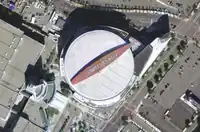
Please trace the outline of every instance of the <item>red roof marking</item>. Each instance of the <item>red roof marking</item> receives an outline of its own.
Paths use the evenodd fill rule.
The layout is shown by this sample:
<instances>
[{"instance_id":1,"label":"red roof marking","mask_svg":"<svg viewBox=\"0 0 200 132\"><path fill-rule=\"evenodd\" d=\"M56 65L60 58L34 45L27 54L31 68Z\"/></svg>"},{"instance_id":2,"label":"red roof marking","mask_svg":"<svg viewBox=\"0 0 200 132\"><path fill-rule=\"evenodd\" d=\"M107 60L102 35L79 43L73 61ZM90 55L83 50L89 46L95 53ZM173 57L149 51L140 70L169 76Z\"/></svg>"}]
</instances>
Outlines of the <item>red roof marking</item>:
<instances>
[{"instance_id":1,"label":"red roof marking","mask_svg":"<svg viewBox=\"0 0 200 132\"><path fill-rule=\"evenodd\" d=\"M125 45L105 55L90 65L76 76L76 77L71 80L72 84L76 84L90 77L103 69L110 64L119 57L128 49L133 45L130 44L126 44L128 45Z\"/></svg>"}]
</instances>

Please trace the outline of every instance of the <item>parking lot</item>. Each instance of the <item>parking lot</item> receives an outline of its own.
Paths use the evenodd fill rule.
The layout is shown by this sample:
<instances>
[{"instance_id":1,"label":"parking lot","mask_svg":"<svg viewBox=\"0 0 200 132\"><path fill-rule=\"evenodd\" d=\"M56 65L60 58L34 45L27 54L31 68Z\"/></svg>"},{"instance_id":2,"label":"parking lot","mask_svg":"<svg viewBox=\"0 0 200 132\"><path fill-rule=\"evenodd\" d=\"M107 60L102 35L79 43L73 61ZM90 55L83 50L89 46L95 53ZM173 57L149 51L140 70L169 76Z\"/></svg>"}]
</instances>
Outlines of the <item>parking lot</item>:
<instances>
[{"instance_id":1,"label":"parking lot","mask_svg":"<svg viewBox=\"0 0 200 132\"><path fill-rule=\"evenodd\" d=\"M196 80L199 80L200 78L199 71L200 73L200 66L199 68L200 60L200 49L195 46L196 45L190 44L189 44L188 48L182 57L178 60L174 66L165 76L157 86L155 92L151 95L155 97L153 98L158 101L163 107L167 109L171 107L177 98L179 98L186 90L187 89L191 89L197 85L198 85ZM161 92L161 91L163 91L162 95ZM168 85L168 86L166 85L167 83Z\"/></svg>"},{"instance_id":2,"label":"parking lot","mask_svg":"<svg viewBox=\"0 0 200 132\"><path fill-rule=\"evenodd\" d=\"M193 90L199 87L200 76L199 71L200 73L200 66L199 68L200 60L200 49L195 45L191 43L190 43L187 48L183 55L177 61L172 68L164 77L156 87L155 91L153 93L152 92L148 98L143 100L143 104L140 108L139 111L141 115L151 122L156 126L163 131L170 132L177 132L180 130L175 128L171 123L164 119L164 114L168 108L169 109L170 109L177 99L182 95L183 95L186 90L189 89Z\"/></svg>"}]
</instances>

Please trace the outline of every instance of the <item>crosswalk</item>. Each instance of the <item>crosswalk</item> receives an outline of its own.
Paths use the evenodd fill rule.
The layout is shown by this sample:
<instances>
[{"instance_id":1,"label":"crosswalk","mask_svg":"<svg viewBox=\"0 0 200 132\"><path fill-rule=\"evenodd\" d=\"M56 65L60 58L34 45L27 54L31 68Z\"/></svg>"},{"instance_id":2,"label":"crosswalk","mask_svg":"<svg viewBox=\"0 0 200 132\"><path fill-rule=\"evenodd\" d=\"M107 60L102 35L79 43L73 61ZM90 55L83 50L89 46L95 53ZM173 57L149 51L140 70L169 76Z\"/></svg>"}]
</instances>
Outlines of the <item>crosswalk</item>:
<instances>
[{"instance_id":1,"label":"crosswalk","mask_svg":"<svg viewBox=\"0 0 200 132\"><path fill-rule=\"evenodd\" d=\"M200 12L197 13L193 15L188 18L184 19L179 23L175 29L175 32L180 36L186 36L190 39L191 39L196 35L198 34L199 30L199 22L197 21L200 21Z\"/></svg>"}]
</instances>

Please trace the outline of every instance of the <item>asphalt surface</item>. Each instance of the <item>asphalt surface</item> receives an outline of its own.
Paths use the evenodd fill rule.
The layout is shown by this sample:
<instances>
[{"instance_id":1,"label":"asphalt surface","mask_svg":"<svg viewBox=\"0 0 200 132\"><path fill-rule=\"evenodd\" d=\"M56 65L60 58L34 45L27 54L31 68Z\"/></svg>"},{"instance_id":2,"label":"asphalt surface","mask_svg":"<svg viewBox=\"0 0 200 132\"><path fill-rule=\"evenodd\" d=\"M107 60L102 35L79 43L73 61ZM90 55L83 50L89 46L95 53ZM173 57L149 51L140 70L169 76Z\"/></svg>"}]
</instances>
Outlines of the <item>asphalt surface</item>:
<instances>
[{"instance_id":1,"label":"asphalt surface","mask_svg":"<svg viewBox=\"0 0 200 132\"><path fill-rule=\"evenodd\" d=\"M158 94L155 95L155 99L159 101L165 108L170 108L173 104L174 101L183 94L186 90L191 88L192 90L191 84L193 84L193 87L197 86L200 84L198 82L200 77L199 75L200 69L199 65L200 61L198 61L198 59L200 56L200 49L195 46L194 44L190 44L188 47L187 51L184 54L177 62L175 66L169 71L165 77L160 83L157 87L159 89L155 89L158 91L157 94L162 89L164 89L164 85L167 83L169 83L170 84L168 88L167 87L162 95L162 99L159 94ZM188 57L190 58L186 63L186 61ZM170 99L169 97L170 95Z\"/></svg>"},{"instance_id":2,"label":"asphalt surface","mask_svg":"<svg viewBox=\"0 0 200 132\"><path fill-rule=\"evenodd\" d=\"M186 36L190 38L193 38L199 31L199 26L200 12L198 11L197 13L192 16L188 17L190 18L183 19L175 29L176 33L180 34L184 36Z\"/></svg>"}]
</instances>

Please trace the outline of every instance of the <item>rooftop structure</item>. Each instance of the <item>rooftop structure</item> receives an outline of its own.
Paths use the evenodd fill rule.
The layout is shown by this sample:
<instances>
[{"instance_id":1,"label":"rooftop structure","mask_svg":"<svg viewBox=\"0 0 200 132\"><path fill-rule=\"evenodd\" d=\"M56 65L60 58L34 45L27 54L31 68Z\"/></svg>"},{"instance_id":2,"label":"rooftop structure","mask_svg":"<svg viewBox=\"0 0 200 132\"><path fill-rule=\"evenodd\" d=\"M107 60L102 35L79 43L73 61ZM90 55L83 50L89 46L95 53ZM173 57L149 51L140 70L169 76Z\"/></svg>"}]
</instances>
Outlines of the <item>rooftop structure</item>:
<instances>
[{"instance_id":1,"label":"rooftop structure","mask_svg":"<svg viewBox=\"0 0 200 132\"><path fill-rule=\"evenodd\" d=\"M44 107L45 106L44 104L36 103L36 102L29 99L23 111L23 113L27 114L29 121L30 121L34 124L44 129L44 128L46 124L45 123L47 122L44 122L44 118L41 113L40 109Z\"/></svg>"},{"instance_id":2,"label":"rooftop structure","mask_svg":"<svg viewBox=\"0 0 200 132\"><path fill-rule=\"evenodd\" d=\"M25 35L24 36L24 32L16 28L1 20L0 21L0 94L5 96L1 96L0 107L1 111L0 115L0 119L5 120L8 118L8 114L11 108L15 101L16 97L18 93L18 89L23 85L25 81L25 77L24 74L26 70L28 65L35 65L36 62L40 55L43 50L44 46L38 42Z\"/></svg>"},{"instance_id":3,"label":"rooftop structure","mask_svg":"<svg viewBox=\"0 0 200 132\"><path fill-rule=\"evenodd\" d=\"M39 103L40 101L40 103L43 102L47 103L47 104L51 102L54 97L55 93L56 93L56 89L54 81L50 82L47 83L47 82L43 80L41 84L37 85L32 85L32 84L27 86L26 91L27 91L33 95L29 98L32 99L34 101Z\"/></svg>"},{"instance_id":4,"label":"rooftop structure","mask_svg":"<svg viewBox=\"0 0 200 132\"><path fill-rule=\"evenodd\" d=\"M184 130L189 123L191 122L194 117L195 113L195 110L192 108L190 106L180 99L178 99L167 113L167 117L169 117L169 120L179 128L182 130Z\"/></svg>"}]
</instances>

